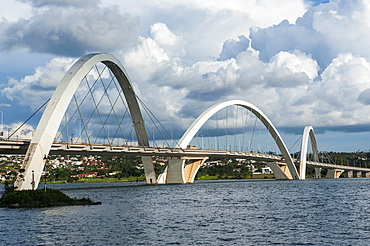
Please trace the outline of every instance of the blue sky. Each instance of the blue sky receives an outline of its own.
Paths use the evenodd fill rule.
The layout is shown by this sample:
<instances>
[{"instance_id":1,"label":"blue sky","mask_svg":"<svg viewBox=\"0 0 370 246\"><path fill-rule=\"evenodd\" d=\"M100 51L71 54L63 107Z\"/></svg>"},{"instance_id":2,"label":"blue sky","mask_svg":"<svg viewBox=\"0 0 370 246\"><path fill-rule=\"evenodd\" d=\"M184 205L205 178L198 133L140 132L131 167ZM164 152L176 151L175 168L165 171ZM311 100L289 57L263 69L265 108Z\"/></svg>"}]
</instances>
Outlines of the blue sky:
<instances>
[{"instance_id":1,"label":"blue sky","mask_svg":"<svg viewBox=\"0 0 370 246\"><path fill-rule=\"evenodd\" d=\"M171 1L167 0L148 1L94 0L5 0L0 2L0 17L0 111L4 111L5 128L15 128L49 98L60 79L77 58L92 52L109 52L121 60L134 83L137 92L147 105L155 105L151 110L180 136L197 116L213 104L226 100L239 99L251 102L265 112L280 131L288 143L297 139L304 126L311 125L316 129L317 137L326 150L343 151L369 150L370 124L370 51L368 47L370 39L370 3L358 0L313 1L293 0L269 1L244 1L230 0L224 3L214 0L203 2L196 0ZM30 130L36 127L37 119L33 119L27 126Z\"/></svg>"}]
</instances>

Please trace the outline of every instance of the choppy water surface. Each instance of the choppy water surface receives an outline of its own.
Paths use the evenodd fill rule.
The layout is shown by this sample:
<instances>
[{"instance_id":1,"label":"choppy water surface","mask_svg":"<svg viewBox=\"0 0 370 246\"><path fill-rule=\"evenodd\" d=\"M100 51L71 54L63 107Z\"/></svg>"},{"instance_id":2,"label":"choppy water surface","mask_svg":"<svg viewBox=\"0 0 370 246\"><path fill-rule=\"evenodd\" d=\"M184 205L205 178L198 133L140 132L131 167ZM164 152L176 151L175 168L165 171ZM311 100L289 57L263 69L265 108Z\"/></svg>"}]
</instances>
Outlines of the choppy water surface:
<instances>
[{"instance_id":1,"label":"choppy water surface","mask_svg":"<svg viewBox=\"0 0 370 246\"><path fill-rule=\"evenodd\" d=\"M46 208L40 209L0 209L0 245L172 245L303 245L370 245L370 179L343 179L333 180L323 179L321 180L291 181L276 181L202 182L190 185L149 185L103 184L105 187L99 188L102 184L79 184L75 186L70 184L58 187L72 197L89 197L95 201L101 201L103 205Z\"/></svg>"}]
</instances>

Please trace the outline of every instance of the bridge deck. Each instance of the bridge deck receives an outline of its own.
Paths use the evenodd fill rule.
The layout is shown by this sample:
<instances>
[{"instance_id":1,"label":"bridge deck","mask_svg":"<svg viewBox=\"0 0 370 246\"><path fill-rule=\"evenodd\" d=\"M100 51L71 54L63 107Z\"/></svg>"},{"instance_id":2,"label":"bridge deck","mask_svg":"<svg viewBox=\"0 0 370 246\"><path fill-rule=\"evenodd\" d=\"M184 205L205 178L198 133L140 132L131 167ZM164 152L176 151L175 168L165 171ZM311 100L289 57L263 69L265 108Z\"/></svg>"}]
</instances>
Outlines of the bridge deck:
<instances>
[{"instance_id":1,"label":"bridge deck","mask_svg":"<svg viewBox=\"0 0 370 246\"><path fill-rule=\"evenodd\" d=\"M275 162L284 163L285 161L282 156L251 152L233 151L220 150L198 149L185 149L177 148L155 147L125 146L117 146L78 144L54 143L51 148L50 155L91 155L112 156L117 155L142 156L185 157L183 156L196 157L214 157L237 158L266 162ZM0 140L0 155L25 155L30 142L31 141ZM339 165L317 162L307 161L307 166L329 169L339 169L347 171L357 171L370 172L370 168L365 168ZM299 160L293 159L298 167Z\"/></svg>"}]
</instances>

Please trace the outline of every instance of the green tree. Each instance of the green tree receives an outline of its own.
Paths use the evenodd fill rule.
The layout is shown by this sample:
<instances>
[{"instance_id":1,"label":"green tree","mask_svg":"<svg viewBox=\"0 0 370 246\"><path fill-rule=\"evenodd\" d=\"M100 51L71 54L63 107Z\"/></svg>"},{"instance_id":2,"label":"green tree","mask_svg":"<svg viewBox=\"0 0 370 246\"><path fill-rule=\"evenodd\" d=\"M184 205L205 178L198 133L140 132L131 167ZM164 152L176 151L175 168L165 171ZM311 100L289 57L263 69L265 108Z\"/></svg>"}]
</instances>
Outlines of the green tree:
<instances>
[{"instance_id":1,"label":"green tree","mask_svg":"<svg viewBox=\"0 0 370 246\"><path fill-rule=\"evenodd\" d=\"M5 194L8 194L14 192L18 187L15 186L15 182L20 179L23 179L24 177L23 172L24 174L25 169L19 169L19 173L18 173L15 171L11 171L5 174L4 176L6 180L4 183L4 186Z\"/></svg>"}]
</instances>

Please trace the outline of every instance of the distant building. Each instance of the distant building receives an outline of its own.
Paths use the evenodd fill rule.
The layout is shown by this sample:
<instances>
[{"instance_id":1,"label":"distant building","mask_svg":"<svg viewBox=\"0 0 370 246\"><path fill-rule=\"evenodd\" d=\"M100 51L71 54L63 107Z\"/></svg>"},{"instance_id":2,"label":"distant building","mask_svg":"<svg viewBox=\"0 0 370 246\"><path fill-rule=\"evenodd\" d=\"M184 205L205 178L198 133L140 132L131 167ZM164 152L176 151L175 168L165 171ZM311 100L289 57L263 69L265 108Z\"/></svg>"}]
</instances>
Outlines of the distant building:
<instances>
[{"instance_id":1,"label":"distant building","mask_svg":"<svg viewBox=\"0 0 370 246\"><path fill-rule=\"evenodd\" d=\"M262 170L262 174L273 174L272 169L270 167L266 166L267 167L263 167Z\"/></svg>"},{"instance_id":2,"label":"distant building","mask_svg":"<svg viewBox=\"0 0 370 246\"><path fill-rule=\"evenodd\" d=\"M75 175L71 175L71 177L84 178L90 178L97 177L98 173L99 172L92 172L88 173L79 174Z\"/></svg>"}]
</instances>

